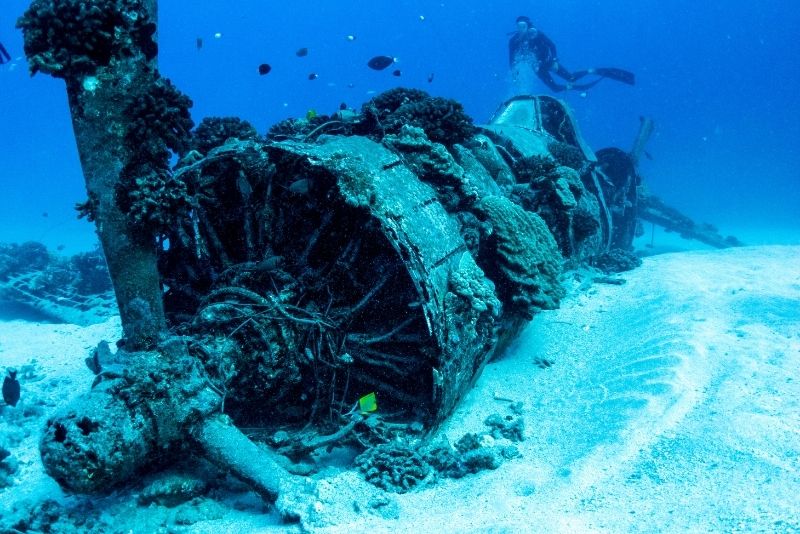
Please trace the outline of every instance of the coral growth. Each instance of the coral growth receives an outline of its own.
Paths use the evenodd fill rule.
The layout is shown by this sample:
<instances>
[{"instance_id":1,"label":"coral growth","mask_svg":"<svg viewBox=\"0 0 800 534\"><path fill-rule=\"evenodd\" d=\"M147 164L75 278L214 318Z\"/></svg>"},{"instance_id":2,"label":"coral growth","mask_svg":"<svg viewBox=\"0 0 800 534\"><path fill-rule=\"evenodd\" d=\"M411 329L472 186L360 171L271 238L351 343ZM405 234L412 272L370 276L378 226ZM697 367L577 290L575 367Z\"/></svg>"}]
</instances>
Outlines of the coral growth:
<instances>
[{"instance_id":1,"label":"coral growth","mask_svg":"<svg viewBox=\"0 0 800 534\"><path fill-rule=\"evenodd\" d=\"M356 458L356 464L365 475L366 480L387 491L404 493L418 487L422 482L439 478L459 478L485 470L496 470L503 461L521 456L514 443L524 440L524 423L522 415L522 402L509 405L511 414L504 416L494 413L483 422L490 430L465 434L452 445L444 435L421 449L417 444L394 441L380 445L366 451Z\"/></svg>"},{"instance_id":2,"label":"coral growth","mask_svg":"<svg viewBox=\"0 0 800 534\"><path fill-rule=\"evenodd\" d=\"M321 116L315 116L311 119L299 118L289 118L278 122L271 126L266 135L266 139L277 141L294 138L302 138L313 131L317 127L324 123L327 117Z\"/></svg>"},{"instance_id":3,"label":"coral growth","mask_svg":"<svg viewBox=\"0 0 800 534\"><path fill-rule=\"evenodd\" d=\"M157 46L153 38L156 26L140 3L134 0L96 0L92 2L77 0L35 0L17 23L17 27L23 30L25 54L29 58L31 75L41 71L57 77L66 78L93 74L98 67L107 66L117 57L128 56L140 53L148 60L154 58L157 52Z\"/></svg>"},{"instance_id":4,"label":"coral growth","mask_svg":"<svg viewBox=\"0 0 800 534\"><path fill-rule=\"evenodd\" d=\"M191 204L186 183L175 177L169 169L150 163L128 165L123 169L116 192L116 201L121 210L126 214L136 228L154 235L165 235L177 220L187 217Z\"/></svg>"},{"instance_id":5,"label":"coral growth","mask_svg":"<svg viewBox=\"0 0 800 534\"><path fill-rule=\"evenodd\" d=\"M384 121L392 115L403 105L422 101L431 97L428 93L418 89L398 87L393 89L388 90L376 96L362 106L362 114L368 115L373 113L379 120Z\"/></svg>"},{"instance_id":6,"label":"coral growth","mask_svg":"<svg viewBox=\"0 0 800 534\"><path fill-rule=\"evenodd\" d=\"M393 118L393 122L398 125L408 124L422 128L431 141L449 145L467 142L476 131L472 120L465 112L462 105L457 101L440 97L432 97L416 102L407 102L398 108Z\"/></svg>"},{"instance_id":7,"label":"coral growth","mask_svg":"<svg viewBox=\"0 0 800 534\"><path fill-rule=\"evenodd\" d=\"M558 164L553 158L541 155L534 155L519 159L515 162L513 170L519 184L529 184L536 180L553 175L556 171Z\"/></svg>"},{"instance_id":8,"label":"coral growth","mask_svg":"<svg viewBox=\"0 0 800 534\"><path fill-rule=\"evenodd\" d=\"M191 149L206 155L214 148L221 146L229 139L250 140L257 140L259 136L254 126L248 122L237 117L205 117L194 131L190 143Z\"/></svg>"},{"instance_id":9,"label":"coral growth","mask_svg":"<svg viewBox=\"0 0 800 534\"><path fill-rule=\"evenodd\" d=\"M445 147L429 140L423 128L407 125L403 125L397 134L387 134L383 140L384 144L402 155L403 161L407 167L415 173L420 179L429 184L435 189L439 200L448 212L453 212L463 208L475 200L478 196L478 192L467 181L464 170L459 166L451 154Z\"/></svg>"},{"instance_id":10,"label":"coral growth","mask_svg":"<svg viewBox=\"0 0 800 534\"><path fill-rule=\"evenodd\" d=\"M491 234L482 241L479 264L495 283L502 302L516 312L529 316L539 309L555 309L565 292L559 281L562 259L554 239L543 220L538 215L526 211L504 197L489 196L480 201L478 216L491 225Z\"/></svg>"},{"instance_id":11,"label":"coral growth","mask_svg":"<svg viewBox=\"0 0 800 534\"><path fill-rule=\"evenodd\" d=\"M620 249L613 249L608 252L601 254L593 258L592 265L607 274L612 274L631 270L641 265L642 260L632 252L625 251Z\"/></svg>"},{"instance_id":12,"label":"coral growth","mask_svg":"<svg viewBox=\"0 0 800 534\"><path fill-rule=\"evenodd\" d=\"M524 440L524 419L520 416L515 414L511 414L504 416L495 413L489 416L484 422L485 425L491 428L491 435L496 439L505 438L513 442L519 442Z\"/></svg>"},{"instance_id":13,"label":"coral growth","mask_svg":"<svg viewBox=\"0 0 800 534\"><path fill-rule=\"evenodd\" d=\"M455 443L455 449L461 454L461 463L465 474L471 474L479 472L483 470L493 470L498 468L502 462L497 450L493 450L493 439L487 439L487 434L467 433Z\"/></svg>"},{"instance_id":14,"label":"coral growth","mask_svg":"<svg viewBox=\"0 0 800 534\"><path fill-rule=\"evenodd\" d=\"M125 115L131 120L125 139L132 156L123 169L116 187L115 196L118 207L130 217L135 228L147 234L164 234L174 223L176 219L187 215L190 203L185 183L173 175L169 167L170 150L182 154L188 150L191 129L193 125L189 112L192 101L175 88L169 81L155 73L146 92L133 99L126 108Z\"/></svg>"},{"instance_id":15,"label":"coral growth","mask_svg":"<svg viewBox=\"0 0 800 534\"><path fill-rule=\"evenodd\" d=\"M468 474L463 463L460 452L456 449L445 439L441 439L427 448L425 452L425 459L437 472L441 477L452 478L461 478Z\"/></svg>"},{"instance_id":16,"label":"coral growth","mask_svg":"<svg viewBox=\"0 0 800 534\"><path fill-rule=\"evenodd\" d=\"M179 154L183 154L187 151L191 130L194 126L189 110L193 102L169 81L155 73L147 91L133 99L125 109L125 116L131 120L126 136L126 142L131 150L140 154L144 151L158 157L163 152L165 147Z\"/></svg>"},{"instance_id":17,"label":"coral growth","mask_svg":"<svg viewBox=\"0 0 800 534\"><path fill-rule=\"evenodd\" d=\"M562 166L569 167L580 172L587 161L582 151L578 148L568 143L554 141L548 144L548 149L557 163Z\"/></svg>"},{"instance_id":18,"label":"coral growth","mask_svg":"<svg viewBox=\"0 0 800 534\"><path fill-rule=\"evenodd\" d=\"M10 451L0 445L0 489L8 486L12 483L11 478L16 471L17 467L17 462L11 455Z\"/></svg>"},{"instance_id":19,"label":"coral growth","mask_svg":"<svg viewBox=\"0 0 800 534\"><path fill-rule=\"evenodd\" d=\"M432 474L432 468L421 455L409 447L393 443L389 443L372 448L355 459L358 467L364 474L367 481L384 490L399 493L405 493L421 484L424 480Z\"/></svg>"},{"instance_id":20,"label":"coral growth","mask_svg":"<svg viewBox=\"0 0 800 534\"><path fill-rule=\"evenodd\" d=\"M556 240L563 255L572 257L582 241L596 234L599 227L598 217L588 209L592 203L587 194L579 173L571 166L560 165L550 157L536 155L517 160L515 170L519 182L527 184L529 188L515 192L514 200L526 210L535 212L545 221ZM552 146L573 148L563 143L551 143Z\"/></svg>"},{"instance_id":21,"label":"coral growth","mask_svg":"<svg viewBox=\"0 0 800 534\"><path fill-rule=\"evenodd\" d=\"M414 126L422 129L431 141L449 146L469 140L476 131L472 120L465 112L462 105L454 100L431 96L426 92L414 89L396 88L381 94L364 104L362 111L364 123L370 129L367 133L381 138L386 134L399 132L404 125Z\"/></svg>"},{"instance_id":22,"label":"coral growth","mask_svg":"<svg viewBox=\"0 0 800 534\"><path fill-rule=\"evenodd\" d=\"M453 331L461 330L461 336L457 343L453 343L452 350L457 350L461 347L475 345L496 338L494 330L501 313L502 306L495 293L494 285L477 265L469 253L464 252L457 266L449 272L448 283L448 292L444 300L445 317L448 324L453 325Z\"/></svg>"},{"instance_id":23,"label":"coral growth","mask_svg":"<svg viewBox=\"0 0 800 534\"><path fill-rule=\"evenodd\" d=\"M498 468L506 456L502 454L502 449L494 445L493 440L484 433L467 433L458 440L455 445L451 445L446 439L442 439L435 443L425 451L425 458L440 476L450 478L459 478L485 470L493 470Z\"/></svg>"}]
</instances>

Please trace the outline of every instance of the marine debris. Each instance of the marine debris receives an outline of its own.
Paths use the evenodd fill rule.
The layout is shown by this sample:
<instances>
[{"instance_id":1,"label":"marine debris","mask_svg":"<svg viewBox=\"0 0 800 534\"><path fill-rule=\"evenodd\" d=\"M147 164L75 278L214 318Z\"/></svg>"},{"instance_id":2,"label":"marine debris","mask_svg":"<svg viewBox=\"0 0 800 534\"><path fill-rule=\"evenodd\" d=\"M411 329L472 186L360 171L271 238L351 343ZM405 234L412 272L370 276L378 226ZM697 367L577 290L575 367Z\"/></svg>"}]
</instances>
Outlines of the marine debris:
<instances>
[{"instance_id":1,"label":"marine debris","mask_svg":"<svg viewBox=\"0 0 800 534\"><path fill-rule=\"evenodd\" d=\"M102 251L94 250L64 257L51 254L43 244L34 241L18 244L0 244L0 301L14 302L18 306L45 320L81 325L87 325L101 322L118 313L112 292L112 288Z\"/></svg>"},{"instance_id":2,"label":"marine debris","mask_svg":"<svg viewBox=\"0 0 800 534\"><path fill-rule=\"evenodd\" d=\"M376 482L410 490L430 473L426 461L386 446L402 434L432 435L482 372L483 366L515 337L524 323L541 310L557 307L564 293L560 277L565 265L585 264L610 253L631 256L640 181L635 165L617 165L626 155L613 150L596 154L584 143L565 103L543 95L508 100L488 125L475 126L458 103L413 89L394 89L367 102L359 112L341 110L278 124L262 139L249 124L237 118L206 119L191 132L190 100L157 73L152 37L154 2L105 0L102 12L77 0L35 0L20 22L33 69L65 79L89 197L81 210L96 222L126 335L113 359L105 347L87 362L96 374L92 390L48 418L40 446L46 471L67 490L94 494L133 480L179 454L206 458L244 481L269 503L286 496L288 487L302 484L281 465L276 450L292 458L308 458L316 449L350 445L366 452L368 477L378 466L400 459L409 468L387 478L385 468L378 467ZM487 436L475 436L455 445L460 454L436 468L462 474L497 465L497 454L486 454ZM521 419L492 419L489 436L493 439L522 439ZM363 413L351 407L373 392L381 410ZM66 41L51 38L49 28L69 24L76 32ZM276 449L256 445L244 430L269 439ZM90 48L79 46L87 32L101 31ZM278 504L287 518L298 518L291 504ZM167 164L174 153L180 161L173 169Z\"/></svg>"}]
</instances>

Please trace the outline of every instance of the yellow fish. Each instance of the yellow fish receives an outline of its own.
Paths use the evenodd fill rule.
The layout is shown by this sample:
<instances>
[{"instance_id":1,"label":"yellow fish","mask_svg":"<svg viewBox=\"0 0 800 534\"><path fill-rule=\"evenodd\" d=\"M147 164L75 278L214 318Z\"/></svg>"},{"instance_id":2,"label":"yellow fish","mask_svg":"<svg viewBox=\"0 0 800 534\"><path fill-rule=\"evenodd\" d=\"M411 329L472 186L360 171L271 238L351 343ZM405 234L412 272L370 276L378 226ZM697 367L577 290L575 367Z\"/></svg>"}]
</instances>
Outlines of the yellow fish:
<instances>
[{"instance_id":1,"label":"yellow fish","mask_svg":"<svg viewBox=\"0 0 800 534\"><path fill-rule=\"evenodd\" d=\"M377 401L376 394L372 392L360 398L358 402L361 413L364 414L377 411Z\"/></svg>"}]
</instances>

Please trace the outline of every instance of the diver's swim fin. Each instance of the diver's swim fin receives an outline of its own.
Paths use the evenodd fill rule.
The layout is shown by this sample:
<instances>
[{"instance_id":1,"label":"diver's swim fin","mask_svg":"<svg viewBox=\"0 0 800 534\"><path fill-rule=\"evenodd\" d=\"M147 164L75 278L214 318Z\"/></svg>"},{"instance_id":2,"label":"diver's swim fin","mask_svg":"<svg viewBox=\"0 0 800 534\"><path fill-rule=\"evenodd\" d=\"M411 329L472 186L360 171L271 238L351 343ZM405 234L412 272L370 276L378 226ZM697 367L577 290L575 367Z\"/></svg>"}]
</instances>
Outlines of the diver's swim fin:
<instances>
[{"instance_id":1,"label":"diver's swim fin","mask_svg":"<svg viewBox=\"0 0 800 534\"><path fill-rule=\"evenodd\" d=\"M630 85L635 85L635 77L634 73L622 69L614 68L596 68L594 72L598 75L624 83Z\"/></svg>"},{"instance_id":2,"label":"diver's swim fin","mask_svg":"<svg viewBox=\"0 0 800 534\"><path fill-rule=\"evenodd\" d=\"M10 56L5 48L1 42L0 44L0 64L2 64L11 60L11 56Z\"/></svg>"}]
</instances>

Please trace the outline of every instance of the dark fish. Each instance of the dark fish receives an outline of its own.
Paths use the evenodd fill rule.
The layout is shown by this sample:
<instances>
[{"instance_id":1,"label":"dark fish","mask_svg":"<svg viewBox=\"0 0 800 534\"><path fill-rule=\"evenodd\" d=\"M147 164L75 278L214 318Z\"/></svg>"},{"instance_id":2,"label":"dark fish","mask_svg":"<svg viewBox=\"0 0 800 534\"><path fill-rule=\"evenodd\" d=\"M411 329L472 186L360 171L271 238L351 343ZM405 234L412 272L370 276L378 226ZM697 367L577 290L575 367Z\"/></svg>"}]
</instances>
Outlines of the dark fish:
<instances>
[{"instance_id":1,"label":"dark fish","mask_svg":"<svg viewBox=\"0 0 800 534\"><path fill-rule=\"evenodd\" d=\"M340 103L339 108L340 112L342 110L346 110L348 107L346 103L345 102L341 102L343 103Z\"/></svg>"},{"instance_id":2,"label":"dark fish","mask_svg":"<svg viewBox=\"0 0 800 534\"><path fill-rule=\"evenodd\" d=\"M354 88L355 86L355 84L351 82L352 83L348 83L347 86L349 88Z\"/></svg>"},{"instance_id":3,"label":"dark fish","mask_svg":"<svg viewBox=\"0 0 800 534\"><path fill-rule=\"evenodd\" d=\"M428 83L432 83L434 80L434 73L430 73L427 79Z\"/></svg>"},{"instance_id":4,"label":"dark fish","mask_svg":"<svg viewBox=\"0 0 800 534\"><path fill-rule=\"evenodd\" d=\"M368 67L374 70L383 70L394 63L394 58L387 56L375 56L368 61L367 64Z\"/></svg>"},{"instance_id":5,"label":"dark fish","mask_svg":"<svg viewBox=\"0 0 800 534\"><path fill-rule=\"evenodd\" d=\"M304 57L308 55L308 48L304 47L298 49L295 54L299 57Z\"/></svg>"},{"instance_id":6,"label":"dark fish","mask_svg":"<svg viewBox=\"0 0 800 534\"><path fill-rule=\"evenodd\" d=\"M196 40L196 47L198 50L202 48L203 46L203 40L201 37L197 37Z\"/></svg>"},{"instance_id":7,"label":"dark fish","mask_svg":"<svg viewBox=\"0 0 800 534\"><path fill-rule=\"evenodd\" d=\"M644 150L644 154L647 159L652 161L654 159L652 155L649 152L645 151Z\"/></svg>"},{"instance_id":8,"label":"dark fish","mask_svg":"<svg viewBox=\"0 0 800 534\"><path fill-rule=\"evenodd\" d=\"M113 356L110 350L109 344L105 341L101 341L95 349L94 349L89 357L85 358L85 362L88 368L96 375L98 375L103 372L105 367L113 363Z\"/></svg>"},{"instance_id":9,"label":"dark fish","mask_svg":"<svg viewBox=\"0 0 800 534\"><path fill-rule=\"evenodd\" d=\"M47 217L49 216L48 212L44 212L42 213L42 217L48 218Z\"/></svg>"},{"instance_id":10,"label":"dark fish","mask_svg":"<svg viewBox=\"0 0 800 534\"><path fill-rule=\"evenodd\" d=\"M91 355L84 360L87 367L96 375L100 374L102 370L102 366L99 360L98 354L95 350Z\"/></svg>"},{"instance_id":11,"label":"dark fish","mask_svg":"<svg viewBox=\"0 0 800 534\"><path fill-rule=\"evenodd\" d=\"M5 377L2 388L2 396L4 401L9 405L16 406L20 398L21 389L19 381L16 379L17 371L13 369L8 369L8 376Z\"/></svg>"},{"instance_id":12,"label":"dark fish","mask_svg":"<svg viewBox=\"0 0 800 534\"><path fill-rule=\"evenodd\" d=\"M0 64L3 64L7 62L11 61L11 57L1 42L0 45Z\"/></svg>"},{"instance_id":13,"label":"dark fish","mask_svg":"<svg viewBox=\"0 0 800 534\"><path fill-rule=\"evenodd\" d=\"M258 70L259 74L263 76L264 75L268 74L271 70L272 69L270 65L265 63L259 65Z\"/></svg>"},{"instance_id":14,"label":"dark fish","mask_svg":"<svg viewBox=\"0 0 800 534\"><path fill-rule=\"evenodd\" d=\"M281 256L270 256L255 264L252 268L256 271L267 272L271 272L276 270L281 267L285 259Z\"/></svg>"},{"instance_id":15,"label":"dark fish","mask_svg":"<svg viewBox=\"0 0 800 534\"><path fill-rule=\"evenodd\" d=\"M320 76L316 73L313 72L309 74L308 77L309 80L315 80Z\"/></svg>"},{"instance_id":16,"label":"dark fish","mask_svg":"<svg viewBox=\"0 0 800 534\"><path fill-rule=\"evenodd\" d=\"M65 249L65 245L61 244L59 244L56 248L57 251L61 251Z\"/></svg>"},{"instance_id":17,"label":"dark fish","mask_svg":"<svg viewBox=\"0 0 800 534\"><path fill-rule=\"evenodd\" d=\"M392 75L396 77L400 77L401 75L402 74L400 69L395 69L392 73Z\"/></svg>"}]
</instances>

